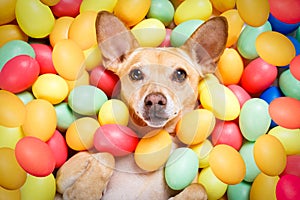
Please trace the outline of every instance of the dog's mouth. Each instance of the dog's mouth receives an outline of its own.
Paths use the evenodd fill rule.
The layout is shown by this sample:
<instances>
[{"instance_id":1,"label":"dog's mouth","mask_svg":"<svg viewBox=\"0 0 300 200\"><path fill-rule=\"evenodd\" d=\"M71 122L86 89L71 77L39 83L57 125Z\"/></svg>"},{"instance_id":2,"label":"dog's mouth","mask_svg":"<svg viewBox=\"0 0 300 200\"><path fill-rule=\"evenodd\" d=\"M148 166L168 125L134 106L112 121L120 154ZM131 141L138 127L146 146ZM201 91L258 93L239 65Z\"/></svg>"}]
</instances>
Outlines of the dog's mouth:
<instances>
[{"instance_id":1,"label":"dog's mouth","mask_svg":"<svg viewBox=\"0 0 300 200\"><path fill-rule=\"evenodd\" d=\"M143 115L144 120L148 125L149 126L157 128L165 126L169 119L169 115L165 112L165 106L163 105L156 104L145 108Z\"/></svg>"}]
</instances>

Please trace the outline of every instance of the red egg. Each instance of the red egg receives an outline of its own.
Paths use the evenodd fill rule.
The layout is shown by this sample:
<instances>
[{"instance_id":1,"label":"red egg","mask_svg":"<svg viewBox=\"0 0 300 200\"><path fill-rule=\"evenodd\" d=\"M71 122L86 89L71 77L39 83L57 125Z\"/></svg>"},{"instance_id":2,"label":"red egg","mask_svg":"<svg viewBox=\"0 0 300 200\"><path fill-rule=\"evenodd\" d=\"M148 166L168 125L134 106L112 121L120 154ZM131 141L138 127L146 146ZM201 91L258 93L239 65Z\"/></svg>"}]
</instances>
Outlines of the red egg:
<instances>
[{"instance_id":1,"label":"red egg","mask_svg":"<svg viewBox=\"0 0 300 200\"><path fill-rule=\"evenodd\" d=\"M282 174L282 175L289 174L295 175L299 177L300 177L300 155L289 155L291 156L287 156L287 162L286 167L283 173Z\"/></svg>"},{"instance_id":2,"label":"red egg","mask_svg":"<svg viewBox=\"0 0 300 200\"><path fill-rule=\"evenodd\" d=\"M288 174L283 176L279 179L279 180L276 186L276 196L277 200L296 200L300 199L300 177L293 175Z\"/></svg>"},{"instance_id":3,"label":"red egg","mask_svg":"<svg viewBox=\"0 0 300 200\"><path fill-rule=\"evenodd\" d=\"M75 17L79 14L80 7L82 0L60 0L56 5L51 7L51 9L53 13L56 17L68 16Z\"/></svg>"},{"instance_id":4,"label":"red egg","mask_svg":"<svg viewBox=\"0 0 300 200\"><path fill-rule=\"evenodd\" d=\"M135 149L139 141L137 136L136 133L129 128L125 126L114 124L109 124L99 127L96 131L94 137L94 145L97 150L101 152L108 152L115 156L124 156L129 154L133 152Z\"/></svg>"},{"instance_id":5,"label":"red egg","mask_svg":"<svg viewBox=\"0 0 300 200\"><path fill-rule=\"evenodd\" d=\"M172 32L172 29L170 29L166 28L166 35L164 40L160 45L160 47L170 47L171 45L170 37Z\"/></svg>"},{"instance_id":6,"label":"red egg","mask_svg":"<svg viewBox=\"0 0 300 200\"><path fill-rule=\"evenodd\" d=\"M245 102L250 99L251 99L251 97L243 88L238 85L230 85L228 86L227 86L235 95L237 98L240 104L240 107L242 107Z\"/></svg>"},{"instance_id":7,"label":"red egg","mask_svg":"<svg viewBox=\"0 0 300 200\"><path fill-rule=\"evenodd\" d=\"M28 136L19 140L17 144L16 143L15 152L16 158L21 167L28 173L34 176L40 177L44 177L47 176L52 173L55 167L55 158L53 153L49 146L46 143L39 139L35 137Z\"/></svg>"},{"instance_id":8,"label":"red egg","mask_svg":"<svg viewBox=\"0 0 300 200\"><path fill-rule=\"evenodd\" d=\"M56 162L56 163L55 167L58 168L64 164L67 159L68 155L68 148L66 142L64 138L59 131L56 130L51 138L46 142L52 151L54 155Z\"/></svg>"},{"instance_id":9,"label":"red egg","mask_svg":"<svg viewBox=\"0 0 300 200\"><path fill-rule=\"evenodd\" d=\"M300 128L300 101L294 98L290 97L280 97L275 99L270 103L269 108L269 113L274 122L279 125L285 128L292 129L296 129Z\"/></svg>"},{"instance_id":10,"label":"red egg","mask_svg":"<svg viewBox=\"0 0 300 200\"><path fill-rule=\"evenodd\" d=\"M299 13L300 7L300 1L298 0L269 0L270 7L270 11L273 16L279 20L286 23L290 24L299 23L300 21L300 11Z\"/></svg>"},{"instance_id":11,"label":"red egg","mask_svg":"<svg viewBox=\"0 0 300 200\"><path fill-rule=\"evenodd\" d=\"M275 80L277 76L277 67L273 65L269 64L260 58L257 58L249 63L244 70L244 71L241 78L241 86L248 92L252 94L256 94L262 92L266 89L271 86L271 85Z\"/></svg>"},{"instance_id":12,"label":"red egg","mask_svg":"<svg viewBox=\"0 0 300 200\"><path fill-rule=\"evenodd\" d=\"M33 58L27 55L20 55L11 59L5 64L0 73L0 88L14 93L18 93L23 91L29 88L35 81L38 77L40 71L40 67L37 61Z\"/></svg>"},{"instance_id":13,"label":"red egg","mask_svg":"<svg viewBox=\"0 0 300 200\"><path fill-rule=\"evenodd\" d=\"M299 55L295 57L294 57L292 61L290 63L290 71L293 76L298 80L300 81L300 55Z\"/></svg>"},{"instance_id":14,"label":"red egg","mask_svg":"<svg viewBox=\"0 0 300 200\"><path fill-rule=\"evenodd\" d=\"M51 73L55 74L57 73L54 67L52 59L52 47L45 44L35 43L31 44L31 45L35 52L36 56L37 57L35 57L39 64L40 68L40 74Z\"/></svg>"}]
</instances>

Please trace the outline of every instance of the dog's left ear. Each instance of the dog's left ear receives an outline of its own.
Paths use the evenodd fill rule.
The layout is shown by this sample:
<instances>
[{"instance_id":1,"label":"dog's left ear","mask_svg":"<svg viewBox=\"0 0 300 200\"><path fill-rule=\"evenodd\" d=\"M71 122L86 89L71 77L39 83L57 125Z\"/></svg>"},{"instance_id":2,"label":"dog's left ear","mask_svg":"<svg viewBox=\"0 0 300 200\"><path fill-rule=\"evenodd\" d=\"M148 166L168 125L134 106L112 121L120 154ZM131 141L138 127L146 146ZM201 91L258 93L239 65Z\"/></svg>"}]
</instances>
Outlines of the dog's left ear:
<instances>
[{"instance_id":1,"label":"dog's left ear","mask_svg":"<svg viewBox=\"0 0 300 200\"><path fill-rule=\"evenodd\" d=\"M199 27L195 31L191 36L184 44L181 48L188 52L194 61L195 60L199 66L196 66L201 77L208 73L214 73L216 69L216 63L219 59L225 49L228 35L228 26L227 21L225 17L214 17L205 22Z\"/></svg>"}]
</instances>

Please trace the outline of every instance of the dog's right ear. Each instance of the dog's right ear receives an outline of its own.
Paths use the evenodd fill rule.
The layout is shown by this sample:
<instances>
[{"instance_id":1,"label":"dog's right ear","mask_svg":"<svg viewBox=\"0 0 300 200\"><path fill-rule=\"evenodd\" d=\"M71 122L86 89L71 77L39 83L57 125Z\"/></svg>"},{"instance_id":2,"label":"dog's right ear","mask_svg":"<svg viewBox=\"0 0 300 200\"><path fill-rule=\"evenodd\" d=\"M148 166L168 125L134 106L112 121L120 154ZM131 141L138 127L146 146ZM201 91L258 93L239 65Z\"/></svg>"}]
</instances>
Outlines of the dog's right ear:
<instances>
[{"instance_id":1,"label":"dog's right ear","mask_svg":"<svg viewBox=\"0 0 300 200\"><path fill-rule=\"evenodd\" d=\"M103 65L110 70L116 72L118 71L117 64L123 61L127 54L133 50L139 47L139 43L129 29L125 25L125 24L121 21L115 16L113 14L106 11L102 11L98 13L96 20L96 32L98 44L100 49L102 53Z\"/></svg>"}]
</instances>

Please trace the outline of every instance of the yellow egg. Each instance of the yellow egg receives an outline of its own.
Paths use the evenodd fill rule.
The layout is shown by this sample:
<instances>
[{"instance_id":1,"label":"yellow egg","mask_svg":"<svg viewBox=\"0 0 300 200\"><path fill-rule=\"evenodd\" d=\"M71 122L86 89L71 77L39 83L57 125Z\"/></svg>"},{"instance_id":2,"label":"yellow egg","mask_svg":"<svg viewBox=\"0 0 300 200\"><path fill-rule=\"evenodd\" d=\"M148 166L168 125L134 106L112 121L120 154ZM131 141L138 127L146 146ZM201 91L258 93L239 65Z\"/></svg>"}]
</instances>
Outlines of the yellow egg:
<instances>
[{"instance_id":1,"label":"yellow egg","mask_svg":"<svg viewBox=\"0 0 300 200\"><path fill-rule=\"evenodd\" d=\"M0 114L1 112L0 119L0 124L1 126L12 127L17 127L23 124L25 119L26 113L26 111L24 103L14 94L8 91L4 90L0 90Z\"/></svg>"},{"instance_id":2,"label":"yellow egg","mask_svg":"<svg viewBox=\"0 0 300 200\"><path fill-rule=\"evenodd\" d=\"M53 105L49 102L45 100L41 99L37 99L30 101L26 106L26 118L24 123L22 126L23 131L25 136L31 136L36 137L42 140L42 141L46 141L51 138L55 131L57 122L56 113Z\"/></svg>"},{"instance_id":3,"label":"yellow egg","mask_svg":"<svg viewBox=\"0 0 300 200\"><path fill-rule=\"evenodd\" d=\"M241 17L247 24L254 27L258 27L263 25L268 19L270 11L270 6L268 0L237 0L236 3L237 10L238 10Z\"/></svg>"},{"instance_id":4,"label":"yellow egg","mask_svg":"<svg viewBox=\"0 0 300 200\"><path fill-rule=\"evenodd\" d=\"M231 90L225 86L220 84L213 84L209 87L204 88L202 92L200 94L200 101L202 105L204 108L213 112L216 118L227 121L236 119L239 115L240 111L240 106L239 102L237 98Z\"/></svg>"},{"instance_id":5,"label":"yellow egg","mask_svg":"<svg viewBox=\"0 0 300 200\"><path fill-rule=\"evenodd\" d=\"M246 166L241 155L240 156L239 152L229 145L221 144L214 147L209 156L209 163L212 170L216 176L217 177L223 182L229 184L237 184L241 182L244 178L246 174Z\"/></svg>"},{"instance_id":6,"label":"yellow egg","mask_svg":"<svg viewBox=\"0 0 300 200\"><path fill-rule=\"evenodd\" d=\"M236 0L210 0L212 3L214 8L221 12L224 12L230 9L233 9L235 7L236 1Z\"/></svg>"},{"instance_id":7,"label":"yellow egg","mask_svg":"<svg viewBox=\"0 0 300 200\"><path fill-rule=\"evenodd\" d=\"M20 29L18 25L8 24L9 25L4 25L0 26L0 47L1 47L6 43L12 40L22 40L27 42L28 40L28 36Z\"/></svg>"},{"instance_id":8,"label":"yellow egg","mask_svg":"<svg viewBox=\"0 0 300 200\"><path fill-rule=\"evenodd\" d=\"M275 136L281 143L284 147L285 151L287 155L293 155L300 154L300 129L287 129L280 126L276 126L269 131L268 134Z\"/></svg>"},{"instance_id":9,"label":"yellow egg","mask_svg":"<svg viewBox=\"0 0 300 200\"><path fill-rule=\"evenodd\" d=\"M69 91L68 86L65 80L59 76L55 74L43 74L38 77L38 78L32 86L32 91L34 95L37 99L44 99L48 101L53 104L57 104L62 102L67 96Z\"/></svg>"},{"instance_id":10,"label":"yellow egg","mask_svg":"<svg viewBox=\"0 0 300 200\"><path fill-rule=\"evenodd\" d=\"M98 122L98 121L93 118L89 117L84 117L74 121L69 127L67 130L66 135L66 141L69 147L74 150L79 151L87 150L93 147L93 140L95 132L100 126Z\"/></svg>"},{"instance_id":11,"label":"yellow egg","mask_svg":"<svg viewBox=\"0 0 300 200\"><path fill-rule=\"evenodd\" d=\"M253 152L255 161L259 169L265 174L271 176L276 176L282 173L285 168L286 164L286 159L287 161L285 150L283 146L279 140L274 136L267 134L261 136L255 141Z\"/></svg>"},{"instance_id":12,"label":"yellow egg","mask_svg":"<svg viewBox=\"0 0 300 200\"><path fill-rule=\"evenodd\" d=\"M15 149L16 144L24 135L22 130L20 126L19 127L15 127L11 128L3 126L0 126L0 148L3 147L7 147L13 149Z\"/></svg>"},{"instance_id":13,"label":"yellow egg","mask_svg":"<svg viewBox=\"0 0 300 200\"><path fill-rule=\"evenodd\" d=\"M8 190L0 186L0 198L1 196L3 200L21 200L21 194L20 189L12 190Z\"/></svg>"},{"instance_id":14,"label":"yellow egg","mask_svg":"<svg viewBox=\"0 0 300 200\"><path fill-rule=\"evenodd\" d=\"M50 43L53 48L57 42L64 39L68 39L68 37L69 29L71 25L75 18L67 16L63 16L63 17L58 18L55 22L53 29L50 34L49 37Z\"/></svg>"},{"instance_id":15,"label":"yellow egg","mask_svg":"<svg viewBox=\"0 0 300 200\"><path fill-rule=\"evenodd\" d=\"M215 75L211 74L207 74L200 82L198 86L198 90L199 94L204 90L202 89L212 86L214 84L218 84L220 83L218 79Z\"/></svg>"},{"instance_id":16,"label":"yellow egg","mask_svg":"<svg viewBox=\"0 0 300 200\"><path fill-rule=\"evenodd\" d=\"M209 155L213 147L212 143L208 140L207 139L203 142L195 145L190 146L190 147L197 155L199 159L199 168L204 168L209 166Z\"/></svg>"},{"instance_id":17,"label":"yellow egg","mask_svg":"<svg viewBox=\"0 0 300 200\"><path fill-rule=\"evenodd\" d=\"M258 200L265 199L272 200L276 200L276 187L278 180L279 182L279 177L277 176L270 176L263 174L265 173L260 173L255 179L253 183L252 184L250 192L250 199L253 200Z\"/></svg>"},{"instance_id":18,"label":"yellow egg","mask_svg":"<svg viewBox=\"0 0 300 200\"><path fill-rule=\"evenodd\" d=\"M100 49L98 46L98 43L90 48L83 51L85 58L85 69L88 71L90 71L101 64L102 62L102 57Z\"/></svg>"},{"instance_id":19,"label":"yellow egg","mask_svg":"<svg viewBox=\"0 0 300 200\"><path fill-rule=\"evenodd\" d=\"M107 0L103 1L95 0L83 0L81 4L80 5L80 13L81 13L85 11L95 11L97 12L105 10L111 12L113 12L115 6L117 2L117 0Z\"/></svg>"},{"instance_id":20,"label":"yellow egg","mask_svg":"<svg viewBox=\"0 0 300 200\"><path fill-rule=\"evenodd\" d=\"M273 31L268 31L260 34L257 38L255 44L258 55L265 61L270 64L277 66L284 66L289 64L291 60L295 57L296 53L296 52L295 48L293 44L287 37L280 33Z\"/></svg>"},{"instance_id":21,"label":"yellow egg","mask_svg":"<svg viewBox=\"0 0 300 200\"><path fill-rule=\"evenodd\" d=\"M0 19L0 25L9 23L15 19L15 11L16 1L18 0L3 0L1 1L0 10L0 14L1 12Z\"/></svg>"},{"instance_id":22,"label":"yellow egg","mask_svg":"<svg viewBox=\"0 0 300 200\"><path fill-rule=\"evenodd\" d=\"M131 31L142 47L156 47L160 45L163 41L165 38L166 34L166 30L164 24L159 20L154 18L150 18L142 21L132 28Z\"/></svg>"},{"instance_id":23,"label":"yellow egg","mask_svg":"<svg viewBox=\"0 0 300 200\"><path fill-rule=\"evenodd\" d=\"M214 116L212 112L208 110L204 109L196 109L184 115L177 124L176 127L176 135L180 141L186 144L190 145L194 145L203 142L211 133L215 126L216 121Z\"/></svg>"},{"instance_id":24,"label":"yellow egg","mask_svg":"<svg viewBox=\"0 0 300 200\"><path fill-rule=\"evenodd\" d=\"M85 70L84 70L82 75L75 80L71 81L71 80L64 79L66 82L68 86L70 92L71 91L75 88L75 87L83 85L89 85L89 73Z\"/></svg>"},{"instance_id":25,"label":"yellow egg","mask_svg":"<svg viewBox=\"0 0 300 200\"><path fill-rule=\"evenodd\" d=\"M168 158L171 151L172 144L172 140L171 137L167 131L163 130L154 130L145 135L139 142L137 146L134 154L134 158L137 165L141 168L148 171L153 171L158 169L163 166L166 162Z\"/></svg>"}]
</instances>

